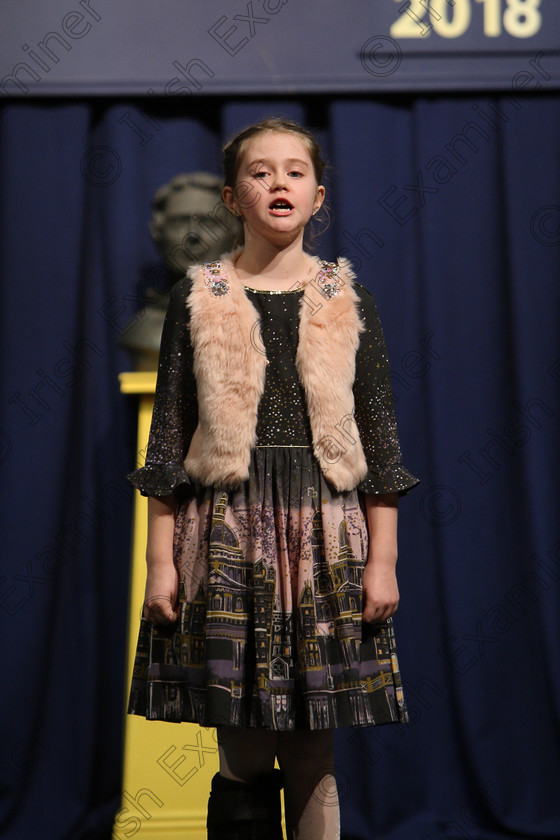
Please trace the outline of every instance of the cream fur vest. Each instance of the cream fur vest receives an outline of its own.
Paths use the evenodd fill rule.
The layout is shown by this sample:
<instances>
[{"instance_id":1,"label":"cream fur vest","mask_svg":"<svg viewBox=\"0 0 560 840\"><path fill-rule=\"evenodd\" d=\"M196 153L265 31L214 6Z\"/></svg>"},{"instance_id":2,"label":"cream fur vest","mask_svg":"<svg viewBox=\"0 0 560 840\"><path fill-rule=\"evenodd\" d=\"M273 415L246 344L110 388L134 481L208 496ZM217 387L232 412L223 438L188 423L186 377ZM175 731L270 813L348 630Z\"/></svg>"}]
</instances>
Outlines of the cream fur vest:
<instances>
[{"instance_id":1,"label":"cream fur vest","mask_svg":"<svg viewBox=\"0 0 560 840\"><path fill-rule=\"evenodd\" d=\"M187 303L190 313L190 331L193 348L199 420L184 462L186 473L208 485L237 486L247 478L251 449L255 445L258 407L264 388L267 361L260 336L259 316L233 269L232 258L237 254L227 254L218 262L192 267L187 274L193 281ZM312 434L313 450L324 475L338 491L351 490L365 477L368 469L354 418L353 384L355 375L355 358L359 343L359 333L365 329L357 310L358 297L353 285L354 276L345 260L335 264L318 261L317 276L308 282L300 299L299 338L296 359L297 372L305 392Z\"/></svg>"}]
</instances>

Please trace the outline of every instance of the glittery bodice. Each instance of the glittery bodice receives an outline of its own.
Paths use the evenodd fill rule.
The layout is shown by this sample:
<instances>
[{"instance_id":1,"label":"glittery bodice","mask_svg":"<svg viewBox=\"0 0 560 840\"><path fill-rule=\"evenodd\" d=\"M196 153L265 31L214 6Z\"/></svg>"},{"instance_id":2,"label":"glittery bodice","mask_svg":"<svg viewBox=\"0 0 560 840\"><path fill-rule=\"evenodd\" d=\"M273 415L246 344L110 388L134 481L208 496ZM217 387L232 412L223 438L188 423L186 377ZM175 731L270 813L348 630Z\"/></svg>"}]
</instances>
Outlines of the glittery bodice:
<instances>
[{"instance_id":1,"label":"glittery bodice","mask_svg":"<svg viewBox=\"0 0 560 840\"><path fill-rule=\"evenodd\" d=\"M276 294L249 290L246 286L246 291L259 314L263 353L266 349L267 362L265 384L257 416L257 445L312 445L312 440L310 424L307 414L305 394L297 373L295 363L298 341L299 320L298 315L302 290Z\"/></svg>"},{"instance_id":2,"label":"glittery bodice","mask_svg":"<svg viewBox=\"0 0 560 840\"><path fill-rule=\"evenodd\" d=\"M193 281L186 277L174 287L163 331L155 403L145 466L131 474L130 480L145 495L165 495L190 482L182 464L198 421L196 390L186 302ZM267 358L265 386L258 408L256 445L270 447L311 446L312 440L304 390L298 376L295 363L298 340L300 302L303 289L280 292L269 292L245 288L245 292L260 315L261 350ZM354 385L355 417L369 470L367 476L358 486L359 491L373 493L405 492L419 481L401 465L401 454L391 396L389 368L384 337L373 297L365 287L355 281L354 286L358 295L360 315L367 327L360 335L360 343L356 357L356 372Z\"/></svg>"}]
</instances>

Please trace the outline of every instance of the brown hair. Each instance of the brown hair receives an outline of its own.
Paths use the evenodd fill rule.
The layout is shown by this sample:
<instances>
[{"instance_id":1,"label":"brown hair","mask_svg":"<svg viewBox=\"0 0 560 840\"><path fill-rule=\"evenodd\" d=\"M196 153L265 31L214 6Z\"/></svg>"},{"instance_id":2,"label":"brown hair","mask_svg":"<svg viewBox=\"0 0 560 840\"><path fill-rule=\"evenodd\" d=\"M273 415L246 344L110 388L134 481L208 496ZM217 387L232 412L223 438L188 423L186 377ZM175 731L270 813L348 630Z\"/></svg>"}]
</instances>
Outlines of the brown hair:
<instances>
[{"instance_id":1,"label":"brown hair","mask_svg":"<svg viewBox=\"0 0 560 840\"><path fill-rule=\"evenodd\" d=\"M249 140L261 133L268 132L283 132L296 135L306 147L311 159L317 184L321 185L326 165L322 157L320 147L313 133L297 123L281 117L268 117L253 125L247 127L230 139L223 149L224 186L235 187L242 156ZM322 208L328 216L328 209L324 202ZM243 238L242 233L238 241L241 243ZM311 235L311 241L315 238Z\"/></svg>"},{"instance_id":2,"label":"brown hair","mask_svg":"<svg viewBox=\"0 0 560 840\"><path fill-rule=\"evenodd\" d=\"M267 118L244 129L227 143L223 150L223 166L226 186L234 187L242 155L249 140L258 134L268 131L284 132L296 134L307 148L312 162L317 183L321 184L325 165L318 142L312 133L297 123L281 118Z\"/></svg>"}]
</instances>

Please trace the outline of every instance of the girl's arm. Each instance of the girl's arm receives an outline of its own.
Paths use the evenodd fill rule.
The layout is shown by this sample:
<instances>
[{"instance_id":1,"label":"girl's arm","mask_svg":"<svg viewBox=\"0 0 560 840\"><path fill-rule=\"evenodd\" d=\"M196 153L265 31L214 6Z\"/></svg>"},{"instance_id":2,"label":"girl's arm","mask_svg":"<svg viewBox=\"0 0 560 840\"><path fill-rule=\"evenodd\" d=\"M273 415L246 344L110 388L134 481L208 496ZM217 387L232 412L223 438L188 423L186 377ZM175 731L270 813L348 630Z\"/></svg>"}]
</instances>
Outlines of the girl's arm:
<instances>
[{"instance_id":1,"label":"girl's arm","mask_svg":"<svg viewBox=\"0 0 560 840\"><path fill-rule=\"evenodd\" d=\"M399 596L396 576L397 548L398 492L380 495L366 494L365 499L369 540L367 561L364 569L362 581L364 596L363 621L368 622L383 622L397 611Z\"/></svg>"},{"instance_id":2,"label":"girl's arm","mask_svg":"<svg viewBox=\"0 0 560 840\"><path fill-rule=\"evenodd\" d=\"M178 618L177 600L178 594L178 574L173 561L173 537L176 507L176 499L172 494L164 497L148 497L148 533L146 557L147 565L147 577L143 613L143 617L156 624L169 624Z\"/></svg>"},{"instance_id":3,"label":"girl's arm","mask_svg":"<svg viewBox=\"0 0 560 840\"><path fill-rule=\"evenodd\" d=\"M355 289L360 299L360 311L365 328L361 334L356 359L356 371L353 389L355 401L355 419L369 471L357 488L360 492L378 497L397 492L402 495L417 484L419 480L403 466L402 457L393 403L390 369L383 331L373 296L367 289L356 282Z\"/></svg>"},{"instance_id":4,"label":"girl's arm","mask_svg":"<svg viewBox=\"0 0 560 840\"><path fill-rule=\"evenodd\" d=\"M127 477L143 496L162 498L171 494L180 486L186 488L190 482L183 463L198 422L198 409L196 395L196 383L193 370L193 353L190 337L187 303L192 281L187 277L176 283L172 290L169 306L163 326L153 412L144 466L138 468Z\"/></svg>"}]
</instances>

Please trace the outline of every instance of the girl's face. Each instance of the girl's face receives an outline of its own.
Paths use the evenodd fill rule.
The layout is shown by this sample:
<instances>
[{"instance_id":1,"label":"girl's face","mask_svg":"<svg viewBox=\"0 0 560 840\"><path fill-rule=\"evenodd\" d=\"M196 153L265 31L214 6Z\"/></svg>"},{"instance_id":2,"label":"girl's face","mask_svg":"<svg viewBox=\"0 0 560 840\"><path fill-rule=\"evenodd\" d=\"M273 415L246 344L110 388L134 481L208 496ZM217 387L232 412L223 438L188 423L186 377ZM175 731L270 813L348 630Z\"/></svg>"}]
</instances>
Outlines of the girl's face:
<instances>
[{"instance_id":1,"label":"girl's face","mask_svg":"<svg viewBox=\"0 0 560 840\"><path fill-rule=\"evenodd\" d=\"M265 239L276 244L283 244L303 235L303 231L312 214L318 210L323 202L325 191L324 187L317 184L312 161L305 143L294 134L286 132L268 131L259 134L249 140L242 156L234 189L224 188L223 198L229 208L240 214L244 225L246 242L247 235Z\"/></svg>"}]
</instances>

